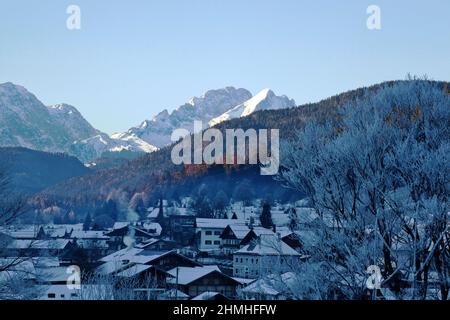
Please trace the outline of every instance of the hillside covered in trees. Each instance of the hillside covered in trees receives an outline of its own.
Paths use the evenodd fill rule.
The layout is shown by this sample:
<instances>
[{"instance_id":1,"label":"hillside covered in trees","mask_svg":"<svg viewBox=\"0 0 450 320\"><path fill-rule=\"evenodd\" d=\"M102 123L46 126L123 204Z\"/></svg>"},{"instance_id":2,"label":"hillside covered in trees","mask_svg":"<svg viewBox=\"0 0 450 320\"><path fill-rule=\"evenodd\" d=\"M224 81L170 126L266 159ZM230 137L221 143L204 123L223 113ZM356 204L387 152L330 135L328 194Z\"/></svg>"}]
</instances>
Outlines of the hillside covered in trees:
<instances>
[{"instance_id":1,"label":"hillside covered in trees","mask_svg":"<svg viewBox=\"0 0 450 320\"><path fill-rule=\"evenodd\" d=\"M287 200L301 196L301 192L295 192L291 189L287 189L272 177L268 176L260 176L258 166L253 165L183 165L177 166L173 164L170 157L171 146L127 162L118 167L99 171L67 180L44 191L33 199L34 205L40 208L55 204L63 207L78 208L85 208L94 207L113 197L117 197L126 202L137 193L143 193L149 196L164 192L166 198L192 195L197 193L200 186L207 185L212 195L218 190L224 190L229 198L237 195L236 189L245 183L246 194L250 196L256 195L260 198L270 197ZM445 83L425 80L405 80L388 82L343 93L316 103L312 103L288 109L260 111L246 117L223 122L216 126L220 130L241 128L243 129L276 128L280 130L280 135L282 142L295 137L296 132L304 128L306 124L313 122L323 123L327 122L338 123L342 120L342 109L350 105L357 109L381 89L395 91L397 87L406 81L425 81L427 85L444 93ZM397 101L393 100L384 102L395 106ZM283 158L280 165L283 166Z\"/></svg>"},{"instance_id":2,"label":"hillside covered in trees","mask_svg":"<svg viewBox=\"0 0 450 320\"><path fill-rule=\"evenodd\" d=\"M84 175L92 172L82 164L77 158L61 153L50 153L32 150L19 147L4 147L0 149L0 169L8 173L8 177L11 181L12 187L17 193L33 194L70 178Z\"/></svg>"}]
</instances>

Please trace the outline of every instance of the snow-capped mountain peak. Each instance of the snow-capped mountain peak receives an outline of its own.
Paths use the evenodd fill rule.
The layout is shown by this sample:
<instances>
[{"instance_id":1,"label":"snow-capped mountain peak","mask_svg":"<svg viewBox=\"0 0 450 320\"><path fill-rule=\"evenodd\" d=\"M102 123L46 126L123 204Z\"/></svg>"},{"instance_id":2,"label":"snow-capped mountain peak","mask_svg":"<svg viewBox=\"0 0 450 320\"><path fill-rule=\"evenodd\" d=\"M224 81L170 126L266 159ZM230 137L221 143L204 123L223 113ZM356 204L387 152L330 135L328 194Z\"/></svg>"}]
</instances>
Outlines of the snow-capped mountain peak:
<instances>
[{"instance_id":1,"label":"snow-capped mountain peak","mask_svg":"<svg viewBox=\"0 0 450 320\"><path fill-rule=\"evenodd\" d=\"M200 121L206 124L213 118L219 115L233 107L253 97L248 90L242 88L226 87L225 88L206 91L203 95L189 99L188 102L182 105L170 112L166 109L159 113L150 120L146 120L136 127L130 129L121 135L123 137L130 135L145 141L149 144L159 148L167 145L171 143L170 136L174 129L183 128L193 132L193 124L195 120Z\"/></svg>"},{"instance_id":2,"label":"snow-capped mountain peak","mask_svg":"<svg viewBox=\"0 0 450 320\"><path fill-rule=\"evenodd\" d=\"M238 105L219 116L209 121L209 126L213 126L219 123L235 118L244 117L249 115L257 111L263 110L276 109L280 109L287 108L295 106L295 101L292 99L290 99L286 96L276 96L274 92L270 89L267 88L260 91L260 92L250 99L241 104Z\"/></svg>"}]
</instances>

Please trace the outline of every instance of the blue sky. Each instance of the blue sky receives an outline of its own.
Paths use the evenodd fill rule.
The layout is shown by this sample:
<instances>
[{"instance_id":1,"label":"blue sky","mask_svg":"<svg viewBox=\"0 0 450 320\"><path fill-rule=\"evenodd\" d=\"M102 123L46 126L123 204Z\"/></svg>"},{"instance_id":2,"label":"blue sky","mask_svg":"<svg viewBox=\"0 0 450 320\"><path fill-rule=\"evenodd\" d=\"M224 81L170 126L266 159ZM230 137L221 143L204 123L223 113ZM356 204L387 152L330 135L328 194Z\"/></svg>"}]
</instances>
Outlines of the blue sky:
<instances>
[{"instance_id":1,"label":"blue sky","mask_svg":"<svg viewBox=\"0 0 450 320\"><path fill-rule=\"evenodd\" d=\"M214 0L116 0L39 0L0 0L0 82L10 81L25 86L46 104L65 102L76 106L95 127L109 133L125 130L151 117L164 108L172 109L209 89L227 86L245 87L254 93L269 86L278 94L285 94L295 99L299 104L319 100L343 91L392 79L403 79L408 72L419 75L425 74L437 80L450 80L450 1L444 0L419 1L411 0L383 1L379 0L313 1L287 0ZM372 32L366 28L366 9L372 3L381 7L382 30ZM81 7L81 30L69 31L66 27L66 9L71 3Z\"/></svg>"}]
</instances>

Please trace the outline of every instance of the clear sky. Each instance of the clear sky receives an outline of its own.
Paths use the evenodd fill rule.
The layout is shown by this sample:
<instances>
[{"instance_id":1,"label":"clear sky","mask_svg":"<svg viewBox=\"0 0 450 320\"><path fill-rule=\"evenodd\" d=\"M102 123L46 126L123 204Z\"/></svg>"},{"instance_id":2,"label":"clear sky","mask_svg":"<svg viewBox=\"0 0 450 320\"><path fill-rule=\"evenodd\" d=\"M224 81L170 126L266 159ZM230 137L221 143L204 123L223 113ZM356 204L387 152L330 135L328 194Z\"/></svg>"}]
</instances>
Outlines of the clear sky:
<instances>
[{"instance_id":1,"label":"clear sky","mask_svg":"<svg viewBox=\"0 0 450 320\"><path fill-rule=\"evenodd\" d=\"M0 0L0 82L10 81L24 86L46 104L65 102L76 106L95 127L109 133L125 130L151 117L164 108L172 109L207 90L227 86L245 87L254 93L269 86L278 94L285 94L295 99L298 104L319 100L343 91L392 79L403 79L408 72L419 75L425 74L437 80L450 80L450 0L378 0L312 1L290 0L79 0ZM81 7L81 30L69 31L66 27L66 9L71 3ZM381 31L371 31L366 28L367 8L371 3L381 7Z\"/></svg>"}]
</instances>

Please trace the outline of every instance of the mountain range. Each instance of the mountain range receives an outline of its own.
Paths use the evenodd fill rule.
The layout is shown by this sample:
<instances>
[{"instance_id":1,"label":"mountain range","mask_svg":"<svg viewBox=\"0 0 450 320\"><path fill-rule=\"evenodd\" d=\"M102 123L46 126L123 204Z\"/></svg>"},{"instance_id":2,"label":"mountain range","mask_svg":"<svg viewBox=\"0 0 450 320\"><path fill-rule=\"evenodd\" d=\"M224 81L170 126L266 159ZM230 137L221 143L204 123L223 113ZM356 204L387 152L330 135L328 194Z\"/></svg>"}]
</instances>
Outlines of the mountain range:
<instances>
[{"instance_id":1,"label":"mountain range","mask_svg":"<svg viewBox=\"0 0 450 320\"><path fill-rule=\"evenodd\" d=\"M212 126L229 119L246 116L260 110L287 108L295 106L295 101L285 96L276 96L272 90L266 89L253 96L247 89L230 87L208 91L200 97L194 97L170 113L166 108L150 120L145 120L138 126L129 129L128 131L109 135L93 127L81 114L75 107L67 104L61 104L46 106L31 93L21 86L10 83L0 84L0 147L21 147L50 152L63 152L75 156L85 163L91 162L101 157L103 153L123 151L142 153L150 153L171 143L170 136L174 129L183 128L193 132L193 124L195 120L204 122L205 128L208 124Z\"/></svg>"},{"instance_id":2,"label":"mountain range","mask_svg":"<svg viewBox=\"0 0 450 320\"><path fill-rule=\"evenodd\" d=\"M263 197L279 195L291 196L293 191L285 188L271 177L259 176L259 166L255 165L232 166L222 165L207 166L203 165L174 165L171 160L171 147L169 146L123 163L119 166L97 171L83 176L70 179L43 191L38 198L45 203L70 203L76 207L78 203L84 205L107 199L118 192L130 196L143 192L149 195L157 189L164 189L167 194L174 193L188 195L195 193L198 188L205 184L212 193L222 189L231 194L236 187L245 181L247 193L256 193ZM398 82L392 81L365 88L361 88L342 93L319 102L302 105L294 108L288 108L273 110L263 110L255 112L246 117L230 119L216 124L215 127L223 131L227 129L240 128L244 129L279 128L281 142L287 139L293 138L296 131L312 121L339 121L341 108L351 103L362 103L381 88L390 88L394 91ZM436 83L432 85L443 87L443 83Z\"/></svg>"},{"instance_id":3,"label":"mountain range","mask_svg":"<svg viewBox=\"0 0 450 320\"><path fill-rule=\"evenodd\" d=\"M89 126L74 108L66 105L45 107L33 96L24 89L10 84L0 85L0 135L2 142L21 143L33 146L40 146L45 149L67 143L71 151L77 144L89 146L89 141L95 137L105 141L104 145L108 145L110 139L116 142L130 141L134 138L143 141L150 138L167 137L170 130L178 125L191 126L190 121L199 117L220 130L239 128L246 129L279 128L281 142L294 137L294 132L315 121L333 123L340 126L342 120L341 111L344 106L357 107L369 99L381 89L385 89L394 94L402 81L391 81L375 85L345 92L321 101L290 108L293 101L286 97L278 97L270 90L264 90L253 97L246 89L226 88L207 92L204 96L194 99L170 113L166 110L140 126L118 135L109 136ZM99 167L78 173L75 165L72 173L52 184L38 187L42 191L30 200L35 208L45 208L55 204L61 207L73 208L77 212L84 213L112 197L125 203L136 194L144 194L150 197L163 193L166 198L196 194L205 185L212 198L218 191L225 191L229 197L249 197L256 194L262 198L299 197L291 190L285 188L271 177L260 176L258 165L178 165L174 165L171 160L171 148L160 141L162 146L158 150L135 157L133 152L124 149L120 152L105 151L108 158L97 163ZM435 92L444 92L445 82L428 81L427 85ZM232 103L243 101L230 108L228 102L231 96L237 99ZM206 113L215 105L221 105L221 111ZM126 160L122 160L117 164L117 154L126 154ZM87 133L81 135L76 128L84 126ZM396 101L387 100L382 103L396 104ZM1 91L8 87L8 95ZM76 119L77 124L71 124L72 119ZM15 122L20 130L10 124ZM55 132L62 134L58 137L54 137ZM27 112L37 113L30 117ZM158 131L161 136L151 135ZM70 126L72 130L67 130L65 126ZM279 167L283 169L282 159ZM213 104L208 104L213 100L217 101ZM23 123L24 119L31 123ZM11 134L19 134L17 138Z\"/></svg>"}]
</instances>

